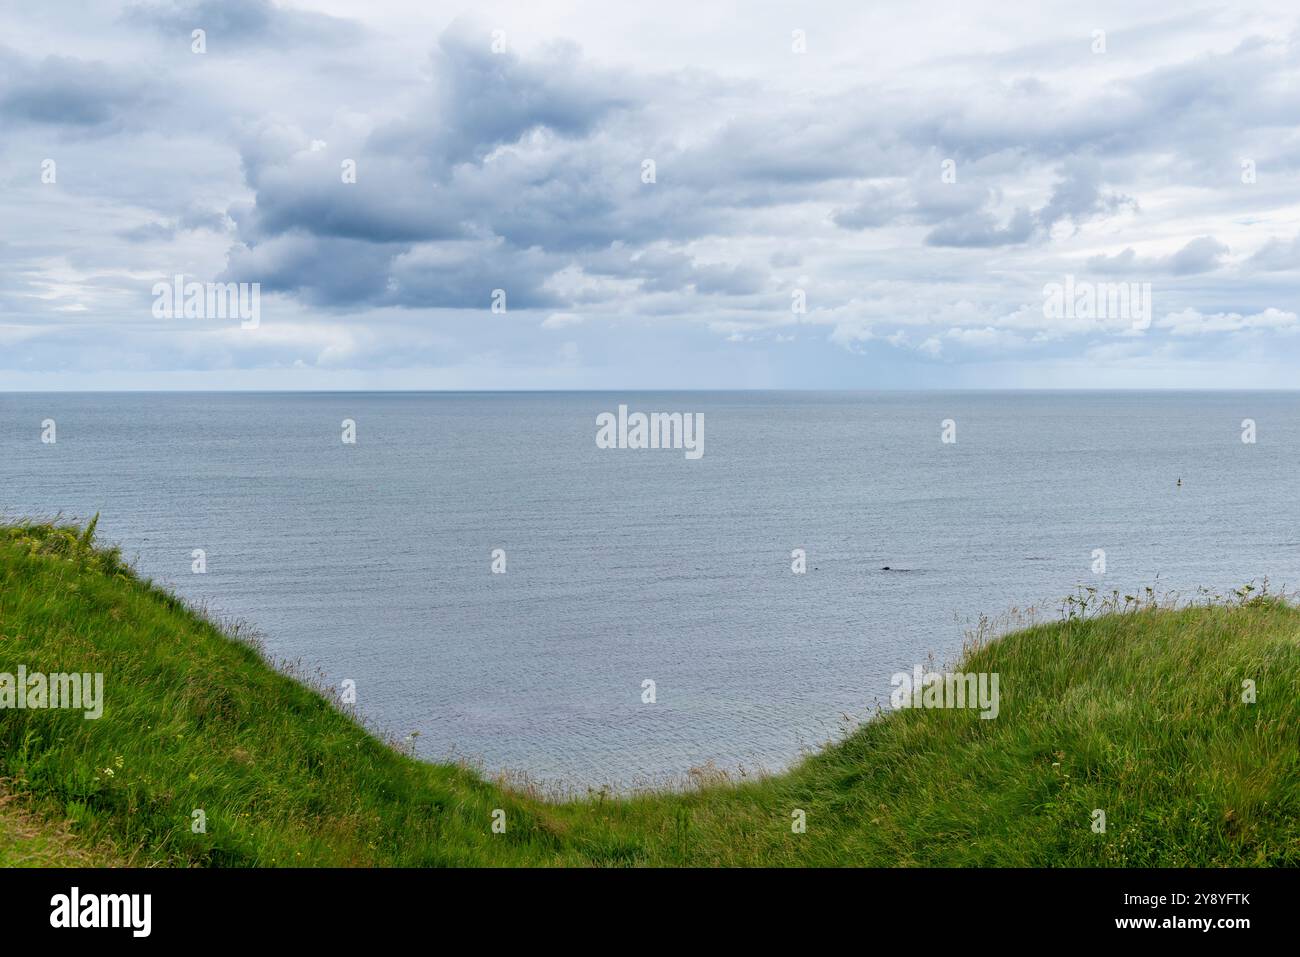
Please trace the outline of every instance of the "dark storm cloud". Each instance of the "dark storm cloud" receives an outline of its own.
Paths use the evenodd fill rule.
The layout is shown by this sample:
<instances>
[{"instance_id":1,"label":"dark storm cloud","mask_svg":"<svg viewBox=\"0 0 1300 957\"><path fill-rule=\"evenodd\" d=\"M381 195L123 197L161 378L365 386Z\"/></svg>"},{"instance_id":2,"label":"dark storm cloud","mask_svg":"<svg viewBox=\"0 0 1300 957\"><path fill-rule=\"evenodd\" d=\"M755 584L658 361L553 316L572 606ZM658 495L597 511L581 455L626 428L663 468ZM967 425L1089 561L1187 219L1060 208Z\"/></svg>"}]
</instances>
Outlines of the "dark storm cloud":
<instances>
[{"instance_id":1,"label":"dark storm cloud","mask_svg":"<svg viewBox=\"0 0 1300 957\"><path fill-rule=\"evenodd\" d=\"M357 22L280 6L268 0L171 0L171 2L137 4L127 7L123 18L127 23L149 26L162 34L185 37L187 45L193 30L204 29L211 51L216 52L225 46L263 45L281 47L341 46L358 41L362 30Z\"/></svg>"},{"instance_id":2,"label":"dark storm cloud","mask_svg":"<svg viewBox=\"0 0 1300 957\"><path fill-rule=\"evenodd\" d=\"M291 234L267 240L254 246L236 246L230 250L228 270L217 281L257 281L268 292L282 292L297 295L310 305L339 306L355 305L381 299L388 295L388 268L401 250L393 246L352 239Z\"/></svg>"},{"instance_id":3,"label":"dark storm cloud","mask_svg":"<svg viewBox=\"0 0 1300 957\"><path fill-rule=\"evenodd\" d=\"M231 249L228 268L218 281L257 281L265 291L289 293L314 306L341 308L360 305L486 309L491 305L493 289L505 290L507 308L523 309L555 306L561 302L543 288L546 278L564 263L538 251L510 249L497 242L470 242L409 247L394 243L381 244L357 239L312 236L299 233L274 237L251 247L241 246Z\"/></svg>"},{"instance_id":4,"label":"dark storm cloud","mask_svg":"<svg viewBox=\"0 0 1300 957\"><path fill-rule=\"evenodd\" d=\"M493 53L485 35L458 24L442 36L432 57L431 93L409 116L376 130L355 157L356 183L342 182L338 150L314 150L279 126L254 131L241 148L244 171L257 196L253 206L230 211L247 246L233 254L228 275L249 280L268 270L270 288L298 291L313 304L412 304L453 307L482 306L489 289L507 284L515 290L511 301L520 308L562 304L541 289L540 264L560 269L580 253L590 256L619 243L639 244L709 234L726 219L688 190L640 180L642 156L623 147L603 125L638 111L644 83L587 67L570 45L553 45L530 63L511 53ZM661 277L646 275L651 256L636 274L651 289L691 288L707 294L747 293L764 284L762 271L733 265L691 266L687 257L674 258L672 272ZM331 251L375 243L383 251L351 256L389 279L364 282L332 274L314 283L313 272L337 253L311 253L313 240L351 240L353 244L328 243ZM422 246L487 236L499 240L475 254L490 260L479 269L472 259L434 264L428 276L417 276L402 262L430 258ZM287 241L262 249L276 236ZM676 175L668 160L665 176Z\"/></svg>"},{"instance_id":5,"label":"dark storm cloud","mask_svg":"<svg viewBox=\"0 0 1300 957\"><path fill-rule=\"evenodd\" d=\"M526 61L510 51L494 52L481 33L465 23L457 23L440 37L432 56L434 82L425 125L405 126L412 142L435 147L445 163L482 158L496 146L513 143L530 131L542 128L564 137L581 137L591 132L611 112L631 106L634 100L624 89L629 80L611 71L595 69L586 62L575 44L553 42L535 59ZM388 130L389 136L401 136L401 126ZM383 145L385 137L380 135L377 145Z\"/></svg>"},{"instance_id":6,"label":"dark storm cloud","mask_svg":"<svg viewBox=\"0 0 1300 957\"><path fill-rule=\"evenodd\" d=\"M0 116L10 122L23 122L80 129L110 127L118 124L134 109L147 102L148 84L144 79L100 62L80 60L74 57L53 55L34 60L0 47Z\"/></svg>"}]
</instances>

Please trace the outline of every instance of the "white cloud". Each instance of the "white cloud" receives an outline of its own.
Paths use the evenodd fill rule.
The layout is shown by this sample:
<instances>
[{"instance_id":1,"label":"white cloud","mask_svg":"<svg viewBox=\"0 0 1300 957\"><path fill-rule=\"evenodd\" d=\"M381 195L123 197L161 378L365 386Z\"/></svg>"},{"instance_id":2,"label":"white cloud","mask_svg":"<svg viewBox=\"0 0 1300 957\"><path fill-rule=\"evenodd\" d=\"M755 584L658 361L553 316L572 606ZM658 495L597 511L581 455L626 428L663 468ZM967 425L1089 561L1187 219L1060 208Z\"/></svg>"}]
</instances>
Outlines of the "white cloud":
<instances>
[{"instance_id":1,"label":"white cloud","mask_svg":"<svg viewBox=\"0 0 1300 957\"><path fill-rule=\"evenodd\" d=\"M1300 330L1297 314L1274 308L1269 308L1257 313L1245 316L1235 313L1203 314L1193 309L1188 309L1166 315L1155 324L1168 329L1176 336L1187 336L1246 331L1260 331L1264 330L1294 333Z\"/></svg>"},{"instance_id":2,"label":"white cloud","mask_svg":"<svg viewBox=\"0 0 1300 957\"><path fill-rule=\"evenodd\" d=\"M485 370L482 385L651 383L753 385L756 368L782 383L853 386L919 354L986 370L1000 356L1019 382L1042 379L1030 369L1085 370L1091 358L1139 368L1143 358L1239 377L1251 342L1269 335L1278 362L1300 357L1291 305L1300 299L1300 145L1292 121L1300 107L1300 13L1281 1L1201 15L1157 16L1114 1L1095 11L1053 0L1008 19L996 2L883 10L842 0L807 11L808 54L789 54L789 24L772 7L666 1L653 7L484 1L478 21L413 2L360 6L337 0L299 0L292 7L255 0L220 8L203 58L176 49L176 28L197 6L123 2L85 7L74 22L41 8L0 14L0 167L10 171L0 198L0 372L137 370L140 388L182 369L238 369L272 387L287 366L362 376L412 364ZM260 331L155 329L148 316L148 286L172 274L261 282L273 310ZM1043 319L1042 286L1091 271L1152 280L1161 319L1138 336L1127 322ZM1091 54L1091 30L1104 14L1112 53ZM511 37L506 55L489 51L491 25ZM485 311L496 288L509 296L504 317ZM57 183L39 181L43 159L57 159ZM807 313L791 312L793 288L807 291ZM593 381L579 358L596 357L605 380ZM1257 182L1241 182L1242 156L1257 164ZM357 161L356 183L339 178L345 159ZM655 159L655 182L642 181L644 159ZM664 362L697 349L699 364Z\"/></svg>"}]
</instances>

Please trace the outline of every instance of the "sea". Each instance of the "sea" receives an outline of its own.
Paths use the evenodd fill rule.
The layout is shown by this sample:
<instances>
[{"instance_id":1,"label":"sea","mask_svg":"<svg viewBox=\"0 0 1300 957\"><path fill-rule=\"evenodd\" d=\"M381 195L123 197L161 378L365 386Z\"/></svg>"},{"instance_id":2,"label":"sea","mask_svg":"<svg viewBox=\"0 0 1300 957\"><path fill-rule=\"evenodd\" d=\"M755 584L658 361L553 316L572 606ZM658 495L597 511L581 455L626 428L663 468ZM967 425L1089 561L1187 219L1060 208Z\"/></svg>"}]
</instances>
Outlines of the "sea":
<instances>
[{"instance_id":1,"label":"sea","mask_svg":"<svg viewBox=\"0 0 1300 957\"><path fill-rule=\"evenodd\" d=\"M888 705L893 674L952 663L980 621L1055 620L1065 597L1086 589L1203 598L1252 583L1282 592L1300 580L1297 473L1300 456L1300 392L523 392L518 393L0 393L0 511L5 519L99 516L98 539L120 546L141 573L216 615L257 629L269 654L354 695L364 720L430 760L457 760L560 790L669 786L718 769L738 776L780 771ZM598 446L598 416L680 412L703 424L701 452Z\"/></svg>"}]
</instances>

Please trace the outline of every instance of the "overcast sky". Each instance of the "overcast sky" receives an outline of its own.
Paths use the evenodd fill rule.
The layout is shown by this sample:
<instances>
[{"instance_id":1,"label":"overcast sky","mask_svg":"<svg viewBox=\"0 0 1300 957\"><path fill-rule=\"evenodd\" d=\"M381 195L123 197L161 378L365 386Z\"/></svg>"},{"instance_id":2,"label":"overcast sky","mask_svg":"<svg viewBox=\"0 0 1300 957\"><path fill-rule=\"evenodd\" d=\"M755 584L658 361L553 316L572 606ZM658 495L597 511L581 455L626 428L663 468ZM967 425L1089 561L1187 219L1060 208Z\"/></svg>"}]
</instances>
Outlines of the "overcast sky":
<instances>
[{"instance_id":1,"label":"overcast sky","mask_svg":"<svg viewBox=\"0 0 1300 957\"><path fill-rule=\"evenodd\" d=\"M1300 19L1295 2L1192 7L1135 3L972 3L558 2L448 4L385 1L5 2L0 15L0 389L157 388L567 388L1296 387L1300 356ZM1150 283L1151 325L1044 316L1044 285L1074 281ZM153 286L180 273L190 281L260 283L260 321L155 317ZM505 290L505 312L491 311L493 289Z\"/></svg>"}]
</instances>

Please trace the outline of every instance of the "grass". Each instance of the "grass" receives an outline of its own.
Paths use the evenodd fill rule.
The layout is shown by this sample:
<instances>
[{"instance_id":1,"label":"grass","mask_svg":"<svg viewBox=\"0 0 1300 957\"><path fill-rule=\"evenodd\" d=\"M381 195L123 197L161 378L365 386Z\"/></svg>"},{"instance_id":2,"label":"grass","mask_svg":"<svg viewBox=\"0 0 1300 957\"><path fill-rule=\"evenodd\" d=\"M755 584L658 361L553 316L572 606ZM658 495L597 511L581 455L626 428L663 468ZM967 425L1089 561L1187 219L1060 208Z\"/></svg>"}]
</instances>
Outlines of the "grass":
<instances>
[{"instance_id":1,"label":"grass","mask_svg":"<svg viewBox=\"0 0 1300 957\"><path fill-rule=\"evenodd\" d=\"M0 864L88 862L178 866L680 865L1193 866L1300 864L1300 611L1286 602L1244 590L1230 602L1178 608L1138 599L1097 604L1086 594L1068 604L1066 618L969 646L959 669L1000 674L1000 715L983 721L974 710L902 710L880 716L784 774L744 783L714 782L680 792L614 798L597 794L561 802L487 780L470 768L422 763L373 735L326 694L271 667L258 648L135 575L115 551L95 548L92 530L46 523L0 526L0 672L104 672L106 706L98 721L69 710L0 710ZM1257 702L1242 702L1243 679L1256 682ZM1106 833L1092 831L1094 808L1106 812ZM806 833L791 832L796 809L806 813ZM193 833L192 813L206 815L206 833ZM491 830L496 809L505 811L505 833Z\"/></svg>"},{"instance_id":2,"label":"grass","mask_svg":"<svg viewBox=\"0 0 1300 957\"><path fill-rule=\"evenodd\" d=\"M111 866L125 863L120 858L101 849L84 847L64 824L56 824L37 818L23 809L13 796L0 792L0 867Z\"/></svg>"}]
</instances>

